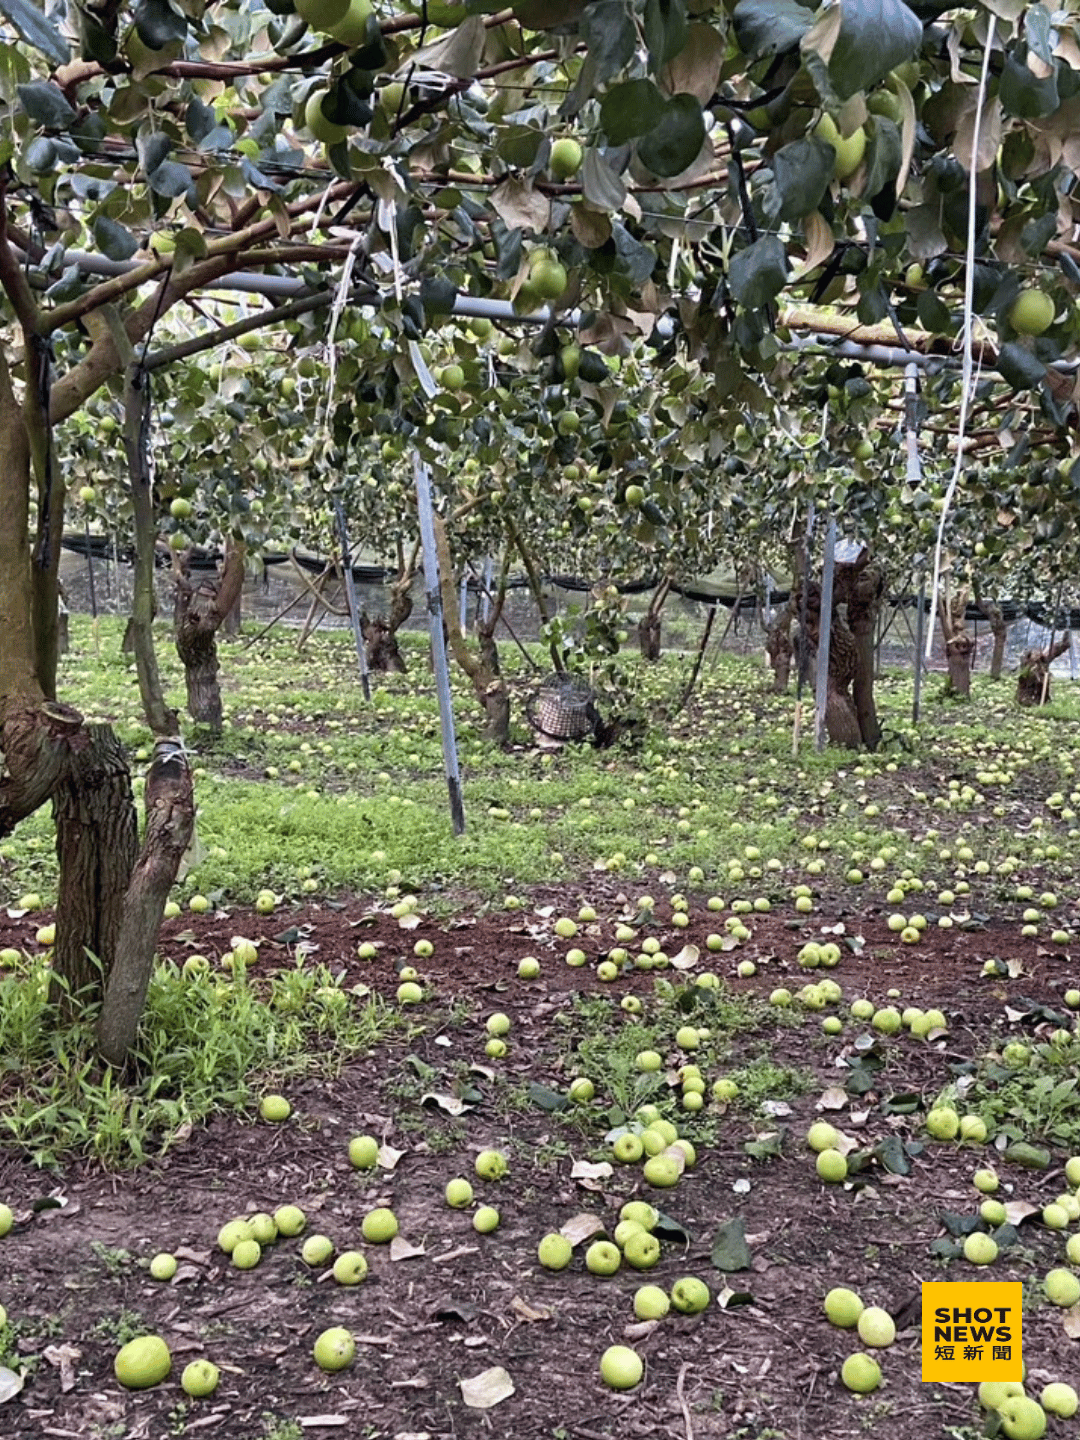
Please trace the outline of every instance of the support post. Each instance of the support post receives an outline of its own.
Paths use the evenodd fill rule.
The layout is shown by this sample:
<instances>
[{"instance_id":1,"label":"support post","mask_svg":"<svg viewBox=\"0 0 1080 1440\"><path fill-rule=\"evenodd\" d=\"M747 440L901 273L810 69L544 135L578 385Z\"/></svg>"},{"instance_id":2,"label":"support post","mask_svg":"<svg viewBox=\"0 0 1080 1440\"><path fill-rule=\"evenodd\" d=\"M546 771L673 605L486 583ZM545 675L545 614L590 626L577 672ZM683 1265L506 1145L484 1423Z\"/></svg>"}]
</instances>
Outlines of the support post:
<instances>
[{"instance_id":1,"label":"support post","mask_svg":"<svg viewBox=\"0 0 1080 1440\"><path fill-rule=\"evenodd\" d=\"M463 570L460 585L459 606L460 626L462 637L467 637L468 629L467 618L468 579L467 572Z\"/></svg>"},{"instance_id":2,"label":"support post","mask_svg":"<svg viewBox=\"0 0 1080 1440\"><path fill-rule=\"evenodd\" d=\"M464 833L465 820L452 705L435 537L433 509L429 471L418 453L414 453L413 462L423 554L423 572L441 727L442 744L453 828L456 835Z\"/></svg>"},{"instance_id":3,"label":"support post","mask_svg":"<svg viewBox=\"0 0 1080 1440\"><path fill-rule=\"evenodd\" d=\"M370 702L371 692L366 649L362 635L351 555L347 535L344 511L340 498L335 497L333 501L336 518L342 561L344 581L364 699Z\"/></svg>"},{"instance_id":4,"label":"support post","mask_svg":"<svg viewBox=\"0 0 1080 1440\"><path fill-rule=\"evenodd\" d=\"M920 716L920 707L922 679L924 665L923 646L925 625L926 595L926 580L925 571L920 574L917 607L915 643L915 669L912 714L913 723L918 723Z\"/></svg>"},{"instance_id":5,"label":"support post","mask_svg":"<svg viewBox=\"0 0 1080 1440\"><path fill-rule=\"evenodd\" d=\"M803 569L800 604L800 649L797 673L796 701L793 727L792 750L793 759L798 756L802 716L802 693L806 678L806 620L808 608L810 578L809 574L811 549L815 520L815 504L809 502L803 550Z\"/></svg>"},{"instance_id":6,"label":"support post","mask_svg":"<svg viewBox=\"0 0 1080 1440\"><path fill-rule=\"evenodd\" d=\"M836 532L836 516L830 515L827 524L823 565L815 702L815 748L819 751L824 749L827 737L826 728L826 715L828 691L828 679L835 568Z\"/></svg>"}]
</instances>

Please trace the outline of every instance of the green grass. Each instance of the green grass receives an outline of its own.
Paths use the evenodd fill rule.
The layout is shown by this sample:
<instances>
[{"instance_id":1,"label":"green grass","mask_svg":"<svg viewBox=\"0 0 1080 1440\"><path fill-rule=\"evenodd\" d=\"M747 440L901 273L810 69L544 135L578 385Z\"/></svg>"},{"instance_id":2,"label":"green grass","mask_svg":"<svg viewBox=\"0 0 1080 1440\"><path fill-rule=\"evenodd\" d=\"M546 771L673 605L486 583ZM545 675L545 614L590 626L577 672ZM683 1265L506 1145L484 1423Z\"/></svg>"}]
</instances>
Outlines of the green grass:
<instances>
[{"instance_id":1,"label":"green grass","mask_svg":"<svg viewBox=\"0 0 1080 1440\"><path fill-rule=\"evenodd\" d=\"M373 998L361 999L341 990L325 966L298 964L265 984L209 973L186 978L171 965L158 965L151 982L137 1050L125 1079L99 1062L94 1051L93 1014L73 1026L59 1028L48 1000L48 966L34 962L0 981L0 1135L40 1166L53 1167L69 1154L87 1155L112 1168L129 1165L163 1152L192 1126L216 1111L249 1107L259 1089L271 1089L284 1078L307 1073L335 1073L347 1059L366 1052L401 1025L397 1013Z\"/></svg>"}]
</instances>

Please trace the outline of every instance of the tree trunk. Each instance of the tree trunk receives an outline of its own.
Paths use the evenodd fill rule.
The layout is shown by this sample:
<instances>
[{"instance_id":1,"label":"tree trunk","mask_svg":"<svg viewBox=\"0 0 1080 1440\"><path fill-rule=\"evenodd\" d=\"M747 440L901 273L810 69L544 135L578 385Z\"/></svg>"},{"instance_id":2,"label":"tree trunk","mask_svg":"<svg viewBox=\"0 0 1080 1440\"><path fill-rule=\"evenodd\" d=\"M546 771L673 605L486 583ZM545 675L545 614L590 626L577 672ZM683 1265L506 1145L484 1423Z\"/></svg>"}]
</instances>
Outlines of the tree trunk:
<instances>
[{"instance_id":1,"label":"tree trunk","mask_svg":"<svg viewBox=\"0 0 1080 1440\"><path fill-rule=\"evenodd\" d=\"M659 614L653 614L650 610L645 613L638 622L637 629L640 654L647 662L658 662L661 656L661 620Z\"/></svg>"},{"instance_id":2,"label":"tree trunk","mask_svg":"<svg viewBox=\"0 0 1080 1440\"><path fill-rule=\"evenodd\" d=\"M1043 650L1028 649L1023 655L1018 676L1016 697L1018 704L1027 707L1048 703L1051 697L1051 681L1050 668L1053 661L1070 648L1070 636L1068 632L1050 647Z\"/></svg>"},{"instance_id":3,"label":"tree trunk","mask_svg":"<svg viewBox=\"0 0 1080 1440\"><path fill-rule=\"evenodd\" d=\"M976 602L989 623L993 639L993 645L990 669L990 678L994 680L1000 679L1002 675L1008 634L1008 626L1005 621L1000 607L996 602L983 599L976 593Z\"/></svg>"},{"instance_id":4,"label":"tree trunk","mask_svg":"<svg viewBox=\"0 0 1080 1440\"><path fill-rule=\"evenodd\" d=\"M119 740L109 725L95 724L84 727L86 743L74 751L52 798L60 874L53 970L67 997L66 1008L76 1014L90 997L97 998L107 978L120 926L124 898L138 850L137 823L128 764Z\"/></svg>"},{"instance_id":5,"label":"tree trunk","mask_svg":"<svg viewBox=\"0 0 1080 1440\"><path fill-rule=\"evenodd\" d=\"M191 769L178 741L159 740L145 781L146 826L143 845L126 891L98 1029L100 1052L112 1064L123 1065L135 1039L152 968L164 905L194 831L195 813Z\"/></svg>"},{"instance_id":6,"label":"tree trunk","mask_svg":"<svg viewBox=\"0 0 1080 1440\"><path fill-rule=\"evenodd\" d=\"M786 692L789 686L794 649L790 633L794 612L789 603L769 628L766 636L765 649L773 674L773 691L779 693Z\"/></svg>"},{"instance_id":7,"label":"tree trunk","mask_svg":"<svg viewBox=\"0 0 1080 1440\"><path fill-rule=\"evenodd\" d=\"M229 543L220 577L192 582L187 556L177 564L174 622L176 647L184 666L189 713L195 721L206 726L216 735L222 728L222 709L216 636L225 616L234 605L243 583L244 551L242 546Z\"/></svg>"},{"instance_id":8,"label":"tree trunk","mask_svg":"<svg viewBox=\"0 0 1080 1440\"><path fill-rule=\"evenodd\" d=\"M946 640L945 649L947 668L946 691L957 698L966 699L970 698L970 686L974 640L965 630Z\"/></svg>"},{"instance_id":9,"label":"tree trunk","mask_svg":"<svg viewBox=\"0 0 1080 1440\"><path fill-rule=\"evenodd\" d=\"M494 632L500 616L508 579L511 544L506 545L495 602L487 622L478 628L478 654L473 653L461 632L459 609L448 538L442 517L435 515L435 533L444 623L448 645L456 662L470 679L476 697L486 714L488 736L498 745L508 744L510 732L510 694L500 671Z\"/></svg>"},{"instance_id":10,"label":"tree trunk","mask_svg":"<svg viewBox=\"0 0 1080 1440\"><path fill-rule=\"evenodd\" d=\"M845 605L847 622L854 644L852 683L852 697L861 740L868 750L874 751L881 741L881 730L874 697L875 663L875 636L881 601L885 591L885 575L882 567L867 556L852 564L838 564L836 568L836 601Z\"/></svg>"},{"instance_id":11,"label":"tree trunk","mask_svg":"<svg viewBox=\"0 0 1080 1440\"><path fill-rule=\"evenodd\" d=\"M157 661L153 635L153 623L156 607L154 573L157 536L153 512L149 459L150 377L133 368L128 373L125 400L124 441L129 470L129 486L133 504L135 555L132 612L125 630L124 653L130 647L134 654L143 711L148 725L155 736L175 736L178 732L178 716L165 702Z\"/></svg>"},{"instance_id":12,"label":"tree trunk","mask_svg":"<svg viewBox=\"0 0 1080 1440\"><path fill-rule=\"evenodd\" d=\"M360 618L361 629L366 648L369 671L384 673L407 673L407 667L397 639L397 632L409 617L413 608L411 589L414 571L410 570L407 574L401 574L391 587L391 601L389 611L385 617L378 615L372 620L363 612Z\"/></svg>"}]
</instances>

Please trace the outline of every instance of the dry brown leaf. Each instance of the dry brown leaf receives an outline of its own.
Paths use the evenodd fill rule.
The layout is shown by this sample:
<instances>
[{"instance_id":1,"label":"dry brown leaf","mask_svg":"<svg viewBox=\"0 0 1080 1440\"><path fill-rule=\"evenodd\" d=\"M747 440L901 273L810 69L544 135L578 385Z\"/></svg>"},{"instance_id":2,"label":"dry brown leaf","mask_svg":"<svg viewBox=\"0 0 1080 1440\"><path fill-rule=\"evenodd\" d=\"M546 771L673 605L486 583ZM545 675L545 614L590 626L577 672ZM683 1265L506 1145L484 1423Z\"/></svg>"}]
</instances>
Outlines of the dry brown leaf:
<instances>
[{"instance_id":1,"label":"dry brown leaf","mask_svg":"<svg viewBox=\"0 0 1080 1440\"><path fill-rule=\"evenodd\" d=\"M688 970L698 963L700 952L698 946L691 944L687 944L674 956L669 958L669 966L678 970Z\"/></svg>"},{"instance_id":2,"label":"dry brown leaf","mask_svg":"<svg viewBox=\"0 0 1080 1440\"><path fill-rule=\"evenodd\" d=\"M510 1307L521 1320L530 1323L546 1321L551 1319L552 1313L550 1309L543 1307L535 1307L519 1296L514 1296L510 1303Z\"/></svg>"},{"instance_id":3,"label":"dry brown leaf","mask_svg":"<svg viewBox=\"0 0 1080 1440\"><path fill-rule=\"evenodd\" d=\"M571 1171L571 1178L594 1181L609 1177L614 1173L612 1165L607 1161L597 1163L580 1160L574 1162Z\"/></svg>"},{"instance_id":4,"label":"dry brown leaf","mask_svg":"<svg viewBox=\"0 0 1080 1440\"><path fill-rule=\"evenodd\" d=\"M398 1234L390 1241L390 1257L393 1262L424 1256L426 1252L423 1246L414 1244Z\"/></svg>"},{"instance_id":5,"label":"dry brown leaf","mask_svg":"<svg viewBox=\"0 0 1080 1440\"><path fill-rule=\"evenodd\" d=\"M46 1361L60 1372L60 1384L62 1392L67 1393L76 1385L75 1364L82 1356L82 1351L68 1344L46 1347L42 1353Z\"/></svg>"},{"instance_id":6,"label":"dry brown leaf","mask_svg":"<svg viewBox=\"0 0 1080 1440\"><path fill-rule=\"evenodd\" d=\"M1066 1335L1071 1339L1080 1340L1080 1305L1074 1305L1063 1314L1063 1328Z\"/></svg>"},{"instance_id":7,"label":"dry brown leaf","mask_svg":"<svg viewBox=\"0 0 1080 1440\"><path fill-rule=\"evenodd\" d=\"M815 1103L815 1108L819 1110L837 1110L845 1108L849 1101L848 1093L841 1087L830 1085L821 1095Z\"/></svg>"},{"instance_id":8,"label":"dry brown leaf","mask_svg":"<svg viewBox=\"0 0 1080 1440\"><path fill-rule=\"evenodd\" d=\"M574 1216L561 1227L559 1232L573 1247L600 1233L604 1233L606 1227L602 1219L589 1211Z\"/></svg>"},{"instance_id":9,"label":"dry brown leaf","mask_svg":"<svg viewBox=\"0 0 1080 1440\"><path fill-rule=\"evenodd\" d=\"M480 1409L488 1409L515 1394L515 1386L508 1372L500 1365L484 1371L477 1375L459 1382L464 1403L471 1408Z\"/></svg>"},{"instance_id":10,"label":"dry brown leaf","mask_svg":"<svg viewBox=\"0 0 1080 1440\"><path fill-rule=\"evenodd\" d=\"M377 1163L379 1167L387 1171L393 1171L405 1152L395 1148L385 1143L379 1147L377 1154Z\"/></svg>"}]
</instances>

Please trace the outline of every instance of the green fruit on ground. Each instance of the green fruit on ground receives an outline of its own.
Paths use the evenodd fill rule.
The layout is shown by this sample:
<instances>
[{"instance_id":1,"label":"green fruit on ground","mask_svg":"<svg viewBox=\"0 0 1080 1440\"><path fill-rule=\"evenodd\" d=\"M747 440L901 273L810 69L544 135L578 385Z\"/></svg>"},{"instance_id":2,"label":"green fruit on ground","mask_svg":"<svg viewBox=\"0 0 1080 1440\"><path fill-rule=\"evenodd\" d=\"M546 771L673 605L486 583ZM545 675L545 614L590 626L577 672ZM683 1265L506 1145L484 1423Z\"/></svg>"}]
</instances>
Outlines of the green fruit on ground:
<instances>
[{"instance_id":1,"label":"green fruit on ground","mask_svg":"<svg viewBox=\"0 0 1080 1440\"><path fill-rule=\"evenodd\" d=\"M181 1375L181 1386L185 1393L194 1398L204 1398L214 1393L219 1383L220 1375L218 1367L208 1360L201 1359L188 1362Z\"/></svg>"},{"instance_id":2,"label":"green fruit on ground","mask_svg":"<svg viewBox=\"0 0 1080 1440\"><path fill-rule=\"evenodd\" d=\"M649 1232L642 1229L630 1236L624 1247L623 1254L628 1264L638 1270L653 1268L659 1261L661 1253L660 1241Z\"/></svg>"},{"instance_id":3,"label":"green fruit on ground","mask_svg":"<svg viewBox=\"0 0 1080 1440\"><path fill-rule=\"evenodd\" d=\"M841 1379L846 1388L855 1393L866 1394L876 1390L881 1380L880 1368L874 1357L862 1352L858 1352L846 1358L841 1369Z\"/></svg>"},{"instance_id":4,"label":"green fruit on ground","mask_svg":"<svg viewBox=\"0 0 1080 1440\"><path fill-rule=\"evenodd\" d=\"M333 1253L334 1248L332 1240L327 1236L319 1234L313 1234L306 1239L301 1249L301 1259L309 1266L316 1267L324 1265Z\"/></svg>"},{"instance_id":5,"label":"green fruit on ground","mask_svg":"<svg viewBox=\"0 0 1080 1440\"><path fill-rule=\"evenodd\" d=\"M963 1248L964 1256L970 1263L981 1266L991 1264L998 1258L998 1244L991 1236L980 1231L975 1231L965 1237Z\"/></svg>"},{"instance_id":6,"label":"green fruit on ground","mask_svg":"<svg viewBox=\"0 0 1080 1440\"><path fill-rule=\"evenodd\" d=\"M254 1238L240 1241L233 1249L231 1259L234 1267L241 1270L250 1270L256 1267L262 1258L262 1247Z\"/></svg>"},{"instance_id":7,"label":"green fruit on ground","mask_svg":"<svg viewBox=\"0 0 1080 1440\"><path fill-rule=\"evenodd\" d=\"M568 1092L570 1099L578 1103L587 1103L595 1097L595 1087L592 1081L586 1077L578 1077L572 1081Z\"/></svg>"},{"instance_id":8,"label":"green fruit on ground","mask_svg":"<svg viewBox=\"0 0 1080 1440\"><path fill-rule=\"evenodd\" d=\"M818 1154L816 1162L816 1170L820 1179L827 1183L839 1183L846 1179L847 1173L847 1162L845 1156L835 1149L829 1147Z\"/></svg>"},{"instance_id":9,"label":"green fruit on ground","mask_svg":"<svg viewBox=\"0 0 1080 1440\"><path fill-rule=\"evenodd\" d=\"M172 1362L169 1349L162 1337L152 1334L134 1338L122 1347L114 1359L114 1373L119 1383L128 1389L144 1389L152 1387L166 1378L170 1371Z\"/></svg>"},{"instance_id":10,"label":"green fruit on ground","mask_svg":"<svg viewBox=\"0 0 1080 1440\"><path fill-rule=\"evenodd\" d=\"M646 1285L639 1288L634 1294L634 1306L635 1316L640 1320L654 1320L664 1317L670 1311L670 1300L666 1292L658 1285Z\"/></svg>"},{"instance_id":11,"label":"green fruit on ground","mask_svg":"<svg viewBox=\"0 0 1080 1440\"><path fill-rule=\"evenodd\" d=\"M671 1291L671 1303L675 1309L684 1314L695 1314L704 1311L709 1305L711 1296L707 1284L697 1277L685 1276L677 1280L673 1285Z\"/></svg>"},{"instance_id":12,"label":"green fruit on ground","mask_svg":"<svg viewBox=\"0 0 1080 1440\"><path fill-rule=\"evenodd\" d=\"M864 1344L873 1348L883 1348L892 1344L896 1336L896 1328L892 1317L882 1307L870 1306L864 1309L858 1318L857 1325L858 1334Z\"/></svg>"},{"instance_id":13,"label":"green fruit on ground","mask_svg":"<svg viewBox=\"0 0 1080 1440\"><path fill-rule=\"evenodd\" d=\"M229 1222L218 1231L217 1244L222 1251L227 1254L232 1254L237 1244L252 1238L250 1226L246 1219L236 1219Z\"/></svg>"},{"instance_id":14,"label":"green fruit on ground","mask_svg":"<svg viewBox=\"0 0 1080 1440\"><path fill-rule=\"evenodd\" d=\"M1040 1396L1040 1404L1044 1410L1063 1418L1069 1418L1076 1414L1080 1401L1076 1390L1070 1385L1063 1382L1053 1382L1045 1386Z\"/></svg>"},{"instance_id":15,"label":"green fruit on ground","mask_svg":"<svg viewBox=\"0 0 1080 1440\"><path fill-rule=\"evenodd\" d=\"M643 1168L643 1174L646 1182L656 1188L670 1188L677 1185L681 1171L678 1161L672 1156L663 1153L649 1157Z\"/></svg>"},{"instance_id":16,"label":"green fruit on ground","mask_svg":"<svg viewBox=\"0 0 1080 1440\"><path fill-rule=\"evenodd\" d=\"M1062 1230L1068 1227L1070 1218L1067 1209L1053 1202L1043 1208L1041 1216L1043 1222L1048 1228Z\"/></svg>"},{"instance_id":17,"label":"green fruit on ground","mask_svg":"<svg viewBox=\"0 0 1080 1440\"><path fill-rule=\"evenodd\" d=\"M810 1126L806 1136L806 1141L810 1148L816 1152L821 1152L828 1149L835 1149L841 1138L840 1132L828 1122L819 1121Z\"/></svg>"},{"instance_id":18,"label":"green fruit on ground","mask_svg":"<svg viewBox=\"0 0 1080 1440\"><path fill-rule=\"evenodd\" d=\"M990 1411L996 1411L1007 1398L1017 1395L1023 1395L1024 1391L1022 1383L1018 1381L984 1381L979 1384L977 1393L979 1402L983 1409Z\"/></svg>"},{"instance_id":19,"label":"green fruit on ground","mask_svg":"<svg viewBox=\"0 0 1080 1440\"><path fill-rule=\"evenodd\" d=\"M262 1246L272 1245L276 1240L278 1233L276 1224L272 1216L264 1212L260 1212L249 1217L248 1221L252 1237Z\"/></svg>"},{"instance_id":20,"label":"green fruit on ground","mask_svg":"<svg viewBox=\"0 0 1080 1440\"><path fill-rule=\"evenodd\" d=\"M283 1205L274 1212L273 1219L279 1234L286 1238L293 1238L302 1232L306 1224L306 1216L300 1208L294 1205Z\"/></svg>"},{"instance_id":21,"label":"green fruit on ground","mask_svg":"<svg viewBox=\"0 0 1080 1440\"><path fill-rule=\"evenodd\" d=\"M166 1252L162 1252L154 1256L149 1265L149 1272L152 1278L161 1281L170 1281L176 1273L177 1263L175 1256Z\"/></svg>"},{"instance_id":22,"label":"green fruit on ground","mask_svg":"<svg viewBox=\"0 0 1080 1440\"><path fill-rule=\"evenodd\" d=\"M519 962L518 969L518 976L523 979L534 979L540 974L540 965L538 960L534 957L525 957Z\"/></svg>"},{"instance_id":23,"label":"green fruit on ground","mask_svg":"<svg viewBox=\"0 0 1080 1440\"><path fill-rule=\"evenodd\" d=\"M364 1169L371 1169L377 1164L379 1148L379 1143L373 1136L361 1135L350 1140L348 1148L348 1155L350 1162L355 1168Z\"/></svg>"},{"instance_id":24,"label":"green fruit on ground","mask_svg":"<svg viewBox=\"0 0 1080 1440\"><path fill-rule=\"evenodd\" d=\"M633 1200L625 1203L620 1210L620 1220L637 1222L644 1229L652 1232L659 1220L659 1212L647 1202Z\"/></svg>"},{"instance_id":25,"label":"green fruit on ground","mask_svg":"<svg viewBox=\"0 0 1080 1440\"><path fill-rule=\"evenodd\" d=\"M354 1250L348 1250L339 1255L333 1266L333 1278L340 1284L350 1286L359 1284L365 1279L368 1273L368 1265L366 1257L362 1252Z\"/></svg>"},{"instance_id":26,"label":"green fruit on ground","mask_svg":"<svg viewBox=\"0 0 1080 1440\"><path fill-rule=\"evenodd\" d=\"M976 1170L973 1176L973 1183L976 1189L982 1193L988 1195L996 1193L1000 1183L999 1178L994 1170L987 1168Z\"/></svg>"},{"instance_id":27,"label":"green fruit on ground","mask_svg":"<svg viewBox=\"0 0 1080 1440\"><path fill-rule=\"evenodd\" d=\"M602 1355L600 1365L601 1376L607 1385L614 1389L623 1390L631 1389L641 1382L644 1371L643 1362L636 1352L628 1347L620 1345L609 1346Z\"/></svg>"},{"instance_id":28,"label":"green fruit on ground","mask_svg":"<svg viewBox=\"0 0 1080 1440\"><path fill-rule=\"evenodd\" d=\"M1080 1156L1072 1156L1066 1162L1064 1172L1067 1183L1072 1186L1080 1187Z\"/></svg>"},{"instance_id":29,"label":"green fruit on ground","mask_svg":"<svg viewBox=\"0 0 1080 1440\"><path fill-rule=\"evenodd\" d=\"M386 1207L377 1207L365 1215L361 1227L364 1238L370 1243L389 1243L398 1233L398 1222L392 1210Z\"/></svg>"},{"instance_id":30,"label":"green fruit on ground","mask_svg":"<svg viewBox=\"0 0 1080 1440\"><path fill-rule=\"evenodd\" d=\"M549 160L549 170L553 177L560 180L567 180L576 174L580 168L583 160L582 146L574 138L564 137L555 141L551 149Z\"/></svg>"},{"instance_id":31,"label":"green fruit on ground","mask_svg":"<svg viewBox=\"0 0 1080 1440\"><path fill-rule=\"evenodd\" d=\"M447 1183L445 1191L445 1197L447 1205L456 1209L466 1209L473 1201L473 1188L470 1182L463 1178L456 1178Z\"/></svg>"},{"instance_id":32,"label":"green fruit on ground","mask_svg":"<svg viewBox=\"0 0 1080 1440\"><path fill-rule=\"evenodd\" d=\"M975 1144L984 1144L988 1137L987 1126L981 1116L966 1114L960 1118L959 1132L960 1140Z\"/></svg>"},{"instance_id":33,"label":"green fruit on ground","mask_svg":"<svg viewBox=\"0 0 1080 1440\"><path fill-rule=\"evenodd\" d=\"M496 1036L505 1036L511 1028L511 1021L508 1015L501 1012L494 1012L485 1023L486 1029L489 1035Z\"/></svg>"},{"instance_id":34,"label":"green fruit on ground","mask_svg":"<svg viewBox=\"0 0 1080 1440\"><path fill-rule=\"evenodd\" d=\"M260 1114L264 1120L277 1123L288 1119L291 1114L291 1104L283 1095L271 1094L263 1097L260 1103Z\"/></svg>"},{"instance_id":35,"label":"green fruit on ground","mask_svg":"<svg viewBox=\"0 0 1080 1440\"><path fill-rule=\"evenodd\" d=\"M620 1163L629 1164L635 1163L640 1160L644 1152L642 1137L629 1131L617 1137L612 1146L613 1157Z\"/></svg>"},{"instance_id":36,"label":"green fruit on ground","mask_svg":"<svg viewBox=\"0 0 1080 1440\"><path fill-rule=\"evenodd\" d=\"M473 1227L479 1233L484 1234L491 1233L498 1228L500 1217L498 1210L490 1206L480 1206L473 1216Z\"/></svg>"},{"instance_id":37,"label":"green fruit on ground","mask_svg":"<svg viewBox=\"0 0 1080 1440\"><path fill-rule=\"evenodd\" d=\"M947 1107L935 1107L929 1111L926 1117L926 1129L933 1138L944 1141L954 1139L959 1131L959 1118L955 1110Z\"/></svg>"},{"instance_id":38,"label":"green fruit on ground","mask_svg":"<svg viewBox=\"0 0 1080 1440\"><path fill-rule=\"evenodd\" d=\"M1014 1395L1006 1398L998 1408L1003 1434L1010 1440L1042 1440L1046 1433L1047 1425L1046 1415L1039 1403L1024 1395Z\"/></svg>"},{"instance_id":39,"label":"green fruit on ground","mask_svg":"<svg viewBox=\"0 0 1080 1440\"><path fill-rule=\"evenodd\" d=\"M1059 1267L1050 1271L1045 1278L1043 1286L1045 1294L1052 1304L1064 1308L1073 1307L1080 1299L1080 1279L1069 1270Z\"/></svg>"},{"instance_id":40,"label":"green fruit on ground","mask_svg":"<svg viewBox=\"0 0 1080 1440\"><path fill-rule=\"evenodd\" d=\"M7 1323L7 1313L3 1305L0 1305L0 1332L2 1332Z\"/></svg>"},{"instance_id":41,"label":"green fruit on ground","mask_svg":"<svg viewBox=\"0 0 1080 1440\"><path fill-rule=\"evenodd\" d=\"M492 1181L501 1179L507 1172L509 1167L506 1158L501 1152L494 1150L484 1150L477 1155L474 1167L478 1177L485 1180Z\"/></svg>"},{"instance_id":42,"label":"green fruit on ground","mask_svg":"<svg viewBox=\"0 0 1080 1440\"><path fill-rule=\"evenodd\" d=\"M1045 292L1033 287L1022 289L1010 308L1008 318L1012 328L1020 334L1031 336L1041 335L1053 322L1055 311L1054 301Z\"/></svg>"},{"instance_id":43,"label":"green fruit on ground","mask_svg":"<svg viewBox=\"0 0 1080 1440\"><path fill-rule=\"evenodd\" d=\"M356 1346L352 1334L345 1327L331 1327L320 1334L314 1343L313 1354L316 1364L323 1370L329 1372L337 1372L349 1367L355 1358Z\"/></svg>"},{"instance_id":44,"label":"green fruit on ground","mask_svg":"<svg viewBox=\"0 0 1080 1440\"><path fill-rule=\"evenodd\" d=\"M1066 1243L1066 1257L1071 1264L1080 1266L1080 1234L1071 1235Z\"/></svg>"},{"instance_id":45,"label":"green fruit on ground","mask_svg":"<svg viewBox=\"0 0 1080 1440\"><path fill-rule=\"evenodd\" d=\"M553 1232L544 1236L539 1243L537 1253L539 1262L544 1268L554 1271L561 1271L568 1266L572 1258L572 1246L566 1238L557 1232Z\"/></svg>"},{"instance_id":46,"label":"green fruit on ground","mask_svg":"<svg viewBox=\"0 0 1080 1440\"><path fill-rule=\"evenodd\" d=\"M836 153L835 174L837 178L843 180L853 174L861 162L865 153L867 139L865 130L861 127L846 139L842 137L834 120L828 115L823 115L815 128L814 134L832 147Z\"/></svg>"},{"instance_id":47,"label":"green fruit on ground","mask_svg":"<svg viewBox=\"0 0 1080 1440\"><path fill-rule=\"evenodd\" d=\"M310 95L305 105L304 118L305 125L315 139L326 145L340 144L348 135L345 127L329 119L325 114L323 108L323 101L327 91L318 89Z\"/></svg>"},{"instance_id":48,"label":"green fruit on ground","mask_svg":"<svg viewBox=\"0 0 1080 1440\"><path fill-rule=\"evenodd\" d=\"M643 1050L637 1054L635 1062L638 1070L644 1073L653 1073L659 1071L663 1063L662 1056L654 1050Z\"/></svg>"},{"instance_id":49,"label":"green fruit on ground","mask_svg":"<svg viewBox=\"0 0 1080 1440\"><path fill-rule=\"evenodd\" d=\"M979 1208L980 1217L989 1224L996 1227L1004 1223L1007 1218L1006 1208L1002 1202L992 1199L984 1200Z\"/></svg>"},{"instance_id":50,"label":"green fruit on ground","mask_svg":"<svg viewBox=\"0 0 1080 1440\"><path fill-rule=\"evenodd\" d=\"M616 1245L608 1241L597 1241L588 1247L585 1256L586 1268L592 1273L604 1276L613 1275L619 1269L622 1257Z\"/></svg>"},{"instance_id":51,"label":"green fruit on ground","mask_svg":"<svg viewBox=\"0 0 1080 1440\"><path fill-rule=\"evenodd\" d=\"M681 1026L676 1033L675 1042L681 1050L693 1050L698 1048L700 1044L700 1035L698 1029L693 1026Z\"/></svg>"},{"instance_id":52,"label":"green fruit on ground","mask_svg":"<svg viewBox=\"0 0 1080 1440\"><path fill-rule=\"evenodd\" d=\"M857 1323L865 1307L860 1297L851 1289L843 1287L835 1287L826 1294L824 1301L825 1314L831 1323L840 1328L853 1328Z\"/></svg>"},{"instance_id":53,"label":"green fruit on ground","mask_svg":"<svg viewBox=\"0 0 1080 1440\"><path fill-rule=\"evenodd\" d=\"M414 982L406 982L399 985L396 994L398 1002L402 1004L419 1004L423 998L423 992L420 986Z\"/></svg>"}]
</instances>

